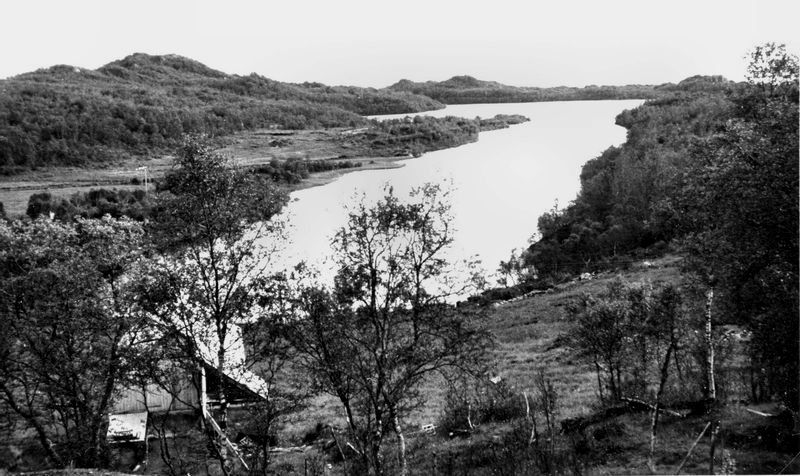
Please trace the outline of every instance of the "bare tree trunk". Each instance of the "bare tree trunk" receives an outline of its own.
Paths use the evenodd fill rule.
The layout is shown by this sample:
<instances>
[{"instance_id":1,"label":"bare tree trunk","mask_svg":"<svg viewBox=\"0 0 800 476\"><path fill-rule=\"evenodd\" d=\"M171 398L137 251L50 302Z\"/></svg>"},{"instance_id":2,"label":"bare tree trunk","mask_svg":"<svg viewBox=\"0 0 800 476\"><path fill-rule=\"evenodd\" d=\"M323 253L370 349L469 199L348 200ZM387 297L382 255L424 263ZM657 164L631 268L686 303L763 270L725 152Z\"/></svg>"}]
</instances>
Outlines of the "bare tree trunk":
<instances>
[{"instance_id":1,"label":"bare tree trunk","mask_svg":"<svg viewBox=\"0 0 800 476\"><path fill-rule=\"evenodd\" d=\"M400 472L401 476L406 476L408 473L407 467L406 450L406 446L404 437L398 416L395 410L393 417L394 429L396 434L398 438L399 454L400 466Z\"/></svg>"},{"instance_id":2,"label":"bare tree trunk","mask_svg":"<svg viewBox=\"0 0 800 476\"><path fill-rule=\"evenodd\" d=\"M719 422L712 423L713 429L711 435L710 453L709 468L709 474L714 476L714 466L715 454L716 450L717 438L719 431Z\"/></svg>"},{"instance_id":3,"label":"bare tree trunk","mask_svg":"<svg viewBox=\"0 0 800 476\"><path fill-rule=\"evenodd\" d=\"M530 423L532 427L531 432L528 443L530 445L536 442L538 445L538 431L535 417L532 413L530 409L529 398L528 400L527 392L523 393L525 399L526 407L526 416Z\"/></svg>"},{"instance_id":4,"label":"bare tree trunk","mask_svg":"<svg viewBox=\"0 0 800 476\"><path fill-rule=\"evenodd\" d=\"M714 293L713 286L706 291L705 328L706 360L706 383L705 396L707 400L716 400L716 391L714 371L714 352L712 328L712 309Z\"/></svg>"},{"instance_id":5,"label":"bare tree trunk","mask_svg":"<svg viewBox=\"0 0 800 476\"><path fill-rule=\"evenodd\" d=\"M220 414L218 424L223 434L227 434L227 423L228 403L225 390L224 375L226 359L226 354L224 346L225 337L221 336L219 340L218 359L218 374L219 383L218 387L220 406ZM229 462L227 445L223 439L223 435L219 435L217 447L220 464L224 473L227 474L228 466Z\"/></svg>"},{"instance_id":6,"label":"bare tree trunk","mask_svg":"<svg viewBox=\"0 0 800 476\"><path fill-rule=\"evenodd\" d=\"M603 390L603 387L601 377L601 369L599 364L595 358L594 361L596 371L598 387L600 401L603 402L605 401Z\"/></svg>"}]
</instances>

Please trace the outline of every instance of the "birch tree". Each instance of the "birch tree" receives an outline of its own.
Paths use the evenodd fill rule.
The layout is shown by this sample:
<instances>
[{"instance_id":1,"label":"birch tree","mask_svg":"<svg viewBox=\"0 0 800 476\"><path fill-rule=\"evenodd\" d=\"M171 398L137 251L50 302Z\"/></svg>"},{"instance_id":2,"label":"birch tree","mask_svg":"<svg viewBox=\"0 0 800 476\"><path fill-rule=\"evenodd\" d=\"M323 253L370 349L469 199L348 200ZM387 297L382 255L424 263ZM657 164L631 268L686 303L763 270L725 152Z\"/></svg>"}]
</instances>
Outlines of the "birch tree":
<instances>
[{"instance_id":1,"label":"birch tree","mask_svg":"<svg viewBox=\"0 0 800 476\"><path fill-rule=\"evenodd\" d=\"M454 369L467 370L481 361L490 339L487 333L474 326L468 314L446 303L448 298L465 294L472 286L469 274L456 274L445 253L453 239L452 221L446 191L436 185L426 185L412 192L408 202L401 201L390 188L373 207L359 201L350 211L346 225L335 236L333 247L339 270L332 289L309 288L301 292L298 303L302 318L298 320L294 339L305 364L316 376L322 388L338 398L346 416L350 435L366 471L372 474L383 474L387 468L382 453L386 433L393 433L397 440L399 474L407 474L406 452L403 419L413 409L422 404L421 383L433 374Z\"/></svg>"}]
</instances>

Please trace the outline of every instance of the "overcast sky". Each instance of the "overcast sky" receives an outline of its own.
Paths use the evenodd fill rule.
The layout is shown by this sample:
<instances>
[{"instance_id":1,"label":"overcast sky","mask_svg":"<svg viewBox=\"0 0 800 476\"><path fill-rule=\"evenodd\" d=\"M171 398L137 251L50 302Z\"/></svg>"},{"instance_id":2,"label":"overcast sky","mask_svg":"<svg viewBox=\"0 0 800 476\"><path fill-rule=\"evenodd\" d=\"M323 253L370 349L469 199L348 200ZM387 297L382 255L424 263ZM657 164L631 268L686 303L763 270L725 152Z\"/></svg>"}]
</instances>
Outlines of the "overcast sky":
<instances>
[{"instance_id":1,"label":"overcast sky","mask_svg":"<svg viewBox=\"0 0 800 476\"><path fill-rule=\"evenodd\" d=\"M800 41L800 0L650 1L617 1L397 0L390 2L362 0L198 1L141 0L121 2L105 0L20 0L3 2L0 35L0 79L55 64L66 64L93 69L134 52L184 55L228 73L244 75L254 72L281 81L385 87L404 77L415 81L440 80L463 74L520 86L539 86L676 82L694 74L721 74L733 80L742 80L747 50L765 41L785 42L796 55Z\"/></svg>"}]
</instances>

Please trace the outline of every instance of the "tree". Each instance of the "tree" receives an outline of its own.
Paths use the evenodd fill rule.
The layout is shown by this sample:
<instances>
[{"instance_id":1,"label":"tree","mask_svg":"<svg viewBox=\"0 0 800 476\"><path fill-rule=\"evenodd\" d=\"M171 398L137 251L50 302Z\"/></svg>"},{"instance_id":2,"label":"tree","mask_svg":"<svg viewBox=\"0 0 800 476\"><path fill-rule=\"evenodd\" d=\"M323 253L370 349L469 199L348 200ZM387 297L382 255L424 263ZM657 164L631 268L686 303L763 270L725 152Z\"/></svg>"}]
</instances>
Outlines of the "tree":
<instances>
[{"instance_id":1,"label":"tree","mask_svg":"<svg viewBox=\"0 0 800 476\"><path fill-rule=\"evenodd\" d=\"M233 366L243 365L241 334L238 326L252 318L258 292L268 286L266 270L278 242L280 226L269 220L285 202L285 194L268 181L263 181L244 170L235 167L198 140L193 138L186 141L179 153L177 168L165 177L165 191L159 198L153 229L159 247L168 252L170 257L158 267L149 292L150 307L163 333L175 336L182 349L185 358L196 363L211 362L223 374ZM219 426L224 430L227 425L228 404L224 388L220 388ZM224 468L226 457L224 445L219 446Z\"/></svg>"},{"instance_id":2,"label":"tree","mask_svg":"<svg viewBox=\"0 0 800 476\"><path fill-rule=\"evenodd\" d=\"M524 254L519 254L515 248L507 261L501 261L497 270L498 277L497 282L504 287L513 287L529 279L537 279L537 274L536 269L531 265L526 265L525 261Z\"/></svg>"},{"instance_id":3,"label":"tree","mask_svg":"<svg viewBox=\"0 0 800 476\"><path fill-rule=\"evenodd\" d=\"M298 371L294 364L296 360L296 352L288 335L291 330L289 308L285 297L290 295L290 280L277 278L259 299L260 308L270 311L262 313L258 320L247 326L243 337L250 369L264 381L266 395L264 400L248 407L248 421L244 429L254 442L250 467L251 471L261 470L264 475L268 474L271 461L270 446L276 438L277 434L290 415L299 413L307 406L309 399L314 393L311 378L307 374Z\"/></svg>"},{"instance_id":4,"label":"tree","mask_svg":"<svg viewBox=\"0 0 800 476\"><path fill-rule=\"evenodd\" d=\"M472 325L473 316L448 304L447 298L461 295L471 287L464 275L457 276L444 254L453 240L446 194L440 187L428 184L412 192L410 202L402 203L391 190L371 208L362 201L350 211L347 223L336 235L333 245L339 270L332 290L311 286L302 289L297 302L300 318L296 321L293 340L300 353L303 364L314 374L322 389L336 396L344 409L350 434L366 470L372 474L381 474L386 470L381 451L386 433L394 431L398 444L400 473L406 474L405 446L402 419L421 403L420 384L434 374L454 369L468 371L479 364L490 341L488 334Z\"/></svg>"},{"instance_id":5,"label":"tree","mask_svg":"<svg viewBox=\"0 0 800 476\"><path fill-rule=\"evenodd\" d=\"M650 443L648 466L655 472L653 459L660 411L669 377L670 364L678 359L679 348L688 346L687 334L690 327L683 309L682 297L674 285L664 285L656 288L649 284L626 284L620 281L613 281L604 293L598 296L584 296L580 304L571 310L577 319L578 326L574 341L592 356L597 373L599 392L602 400L604 395L610 400L635 400L641 403L641 399L651 395L652 403L644 403L651 408Z\"/></svg>"},{"instance_id":6,"label":"tree","mask_svg":"<svg viewBox=\"0 0 800 476\"><path fill-rule=\"evenodd\" d=\"M723 310L730 322L745 325L753 334L750 344L750 354L756 373L754 399L779 396L794 409L798 404L797 388L798 294L798 81L797 58L787 53L784 47L768 44L754 49L748 71L750 83L742 86L733 99L737 107L735 116L716 134L695 146L692 164L684 175L679 196L684 226L688 233L683 245L688 253L687 268L713 293L714 308Z\"/></svg>"},{"instance_id":7,"label":"tree","mask_svg":"<svg viewBox=\"0 0 800 476\"><path fill-rule=\"evenodd\" d=\"M128 220L115 220L107 217L101 220L82 220L68 224L48 220L0 222L0 329L0 407L12 413L33 431L51 463L61 467L71 461L79 465L96 466L104 462L106 445L105 422L117 391L144 357L138 347L147 339L146 322L133 294L131 283L137 279L146 261L143 252L143 231L139 225Z\"/></svg>"},{"instance_id":8,"label":"tree","mask_svg":"<svg viewBox=\"0 0 800 476\"><path fill-rule=\"evenodd\" d=\"M767 43L755 47L749 54L750 61L747 68L746 78L749 83L767 87L772 94L776 88L781 88L793 82L797 82L799 65L797 57L787 52L785 44Z\"/></svg>"}]
</instances>

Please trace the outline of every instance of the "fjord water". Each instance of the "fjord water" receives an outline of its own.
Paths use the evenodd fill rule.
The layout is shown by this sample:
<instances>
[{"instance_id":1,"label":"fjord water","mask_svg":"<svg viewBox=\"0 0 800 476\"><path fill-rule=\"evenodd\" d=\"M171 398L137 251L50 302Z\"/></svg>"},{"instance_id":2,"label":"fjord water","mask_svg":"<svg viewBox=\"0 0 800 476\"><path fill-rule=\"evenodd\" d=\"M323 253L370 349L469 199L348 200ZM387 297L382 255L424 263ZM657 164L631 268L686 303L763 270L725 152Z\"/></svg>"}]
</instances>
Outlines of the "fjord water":
<instances>
[{"instance_id":1,"label":"fjord water","mask_svg":"<svg viewBox=\"0 0 800 476\"><path fill-rule=\"evenodd\" d=\"M330 241L335 231L345 224L347 215L346 206L355 202L363 194L368 203L374 203L383 195L385 186L390 185L398 196L406 196L409 190L426 182L441 183L453 188L450 195L456 231L450 257L454 261L477 256L488 275L494 273L500 261L507 259L514 248L522 249L537 230L537 218L556 204L562 208L575 198L580 186L579 177L582 165L609 147L624 142L626 130L614 124L616 114L642 104L641 100L586 101L457 105L424 114L433 116L492 117L497 114L520 114L530 118L530 122L497 131L482 132L478 142L450 149L426 153L422 157L403 161L403 168L352 172L329 184L293 192L283 215L290 225L287 234L289 239L283 254L286 265L304 260L323 269L323 278L330 277L330 264L322 264L330 255ZM406 115L374 116L379 119L401 117Z\"/></svg>"}]
</instances>

